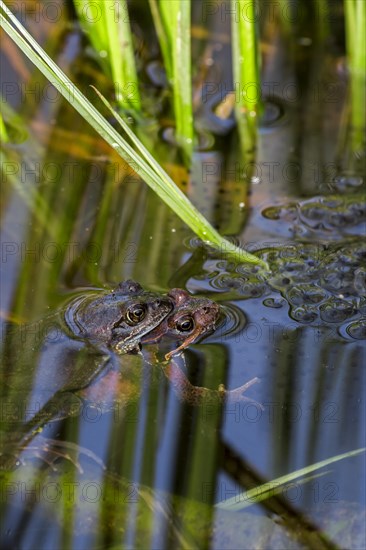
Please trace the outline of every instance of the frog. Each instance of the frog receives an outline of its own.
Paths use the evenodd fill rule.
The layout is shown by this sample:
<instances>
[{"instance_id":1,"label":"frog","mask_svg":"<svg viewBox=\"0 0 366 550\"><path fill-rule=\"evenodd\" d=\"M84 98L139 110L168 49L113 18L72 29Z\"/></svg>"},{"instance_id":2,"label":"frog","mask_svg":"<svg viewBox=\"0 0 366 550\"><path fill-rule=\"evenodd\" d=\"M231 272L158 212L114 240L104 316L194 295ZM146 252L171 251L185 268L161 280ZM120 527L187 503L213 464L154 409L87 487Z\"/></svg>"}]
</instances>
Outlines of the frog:
<instances>
[{"instance_id":1,"label":"frog","mask_svg":"<svg viewBox=\"0 0 366 550\"><path fill-rule=\"evenodd\" d=\"M181 342L179 346L165 355L165 359L168 360L178 353L182 351L191 344L213 332L217 326L220 318L220 306L212 300L207 298L198 298L190 294L184 289L174 288L168 292L168 297L172 299L174 304L174 308L157 327L142 337L142 343L148 343L159 342L164 336Z\"/></svg>"},{"instance_id":2,"label":"frog","mask_svg":"<svg viewBox=\"0 0 366 550\"><path fill-rule=\"evenodd\" d=\"M111 291L84 293L74 299L55 316L46 318L44 325L37 323L32 326L20 327L20 331L7 331L5 337L10 339L9 347L4 346L4 366L2 380L4 387L12 386L15 379L21 380L21 387L26 386L26 381L35 375L37 379L36 393L46 389L52 392L69 390L87 385L103 368L106 362L113 359L112 350L119 354L139 352L141 338L157 326L174 307L172 299L162 294L145 291L138 283L128 280L120 284ZM89 356L94 355L97 359L96 363L90 362L87 369L78 359L81 352ZM37 363L29 368L30 359L29 354L30 350L36 355Z\"/></svg>"},{"instance_id":3,"label":"frog","mask_svg":"<svg viewBox=\"0 0 366 550\"><path fill-rule=\"evenodd\" d=\"M65 319L69 327L78 338L85 338L99 346L105 346L113 350L118 354L139 352L141 348L141 338L160 324L169 313L173 310L174 304L173 298L161 294L145 291L140 284L132 280L128 280L118 284L115 289L99 298L91 297L78 299L73 307L68 309Z\"/></svg>"},{"instance_id":4,"label":"frog","mask_svg":"<svg viewBox=\"0 0 366 550\"><path fill-rule=\"evenodd\" d=\"M66 417L79 415L85 403L102 403L106 412L117 406L122 408L140 395L141 385L135 384L128 379L128 371L137 373L145 363L160 369L177 395L187 404L198 406L208 402L220 403L230 400L249 400L242 395L257 379L253 380L234 390L228 391L222 386L215 390L192 385L183 371L184 363L179 365L175 357L182 354L186 347L214 330L219 320L220 308L213 300L192 296L185 290L176 288L165 294L145 291L139 283L129 280L120 284L111 291L84 293L72 300L63 314L65 325L60 338L49 346L43 342L38 347L39 354L35 359L35 366L28 373L24 371L25 362L15 363L11 369L14 383L5 375L3 389L4 402L7 406L7 422L10 427L20 418L23 423L22 436L11 443L11 449L26 449L33 437L45 424ZM165 356L165 362L158 359L156 350L151 350L142 357L141 344L157 344L166 335L179 341L179 346ZM36 410L34 415L28 420L19 411L18 405L23 401L29 407L30 391L26 389L29 379L36 380L35 390L31 395L31 408ZM50 356L53 362L51 373L49 364ZM11 414L11 406L15 407L15 414ZM26 353L26 363L30 359ZM47 452L51 454L51 446Z\"/></svg>"},{"instance_id":5,"label":"frog","mask_svg":"<svg viewBox=\"0 0 366 550\"><path fill-rule=\"evenodd\" d=\"M17 437L13 438L10 447L15 448L22 441L31 439L36 431L49 422L78 414L80 410L80 400L77 391L90 385L94 380L99 379L114 366L118 365L117 356L139 353L141 337L156 327L173 308L173 300L164 294L145 291L138 283L129 280L121 283L111 291L83 292L53 316L46 317L42 322L20 327L9 325L4 334L2 356L2 369L0 374L2 410L0 425L1 430L0 455L9 441L9 435L17 424Z\"/></svg>"},{"instance_id":6,"label":"frog","mask_svg":"<svg viewBox=\"0 0 366 550\"><path fill-rule=\"evenodd\" d=\"M176 356L190 345L212 333L218 326L223 315L220 305L208 298L193 296L184 289L174 288L168 292L168 296L174 301L174 308L157 327L142 338L142 343L147 344L158 343L164 338L177 340L180 344L173 350L165 354L165 362L161 364L165 375L181 400L190 405L198 406L209 403L220 403L231 402L235 403L245 401L253 402L260 409L264 409L261 404L243 394L252 386L260 381L256 376L239 387L228 391L222 383L216 390L203 387L195 386L190 382L177 362Z\"/></svg>"},{"instance_id":7,"label":"frog","mask_svg":"<svg viewBox=\"0 0 366 550\"><path fill-rule=\"evenodd\" d=\"M174 309L163 319L159 325L141 338L141 343L149 347L165 338L177 341L180 345L164 355L165 361L158 358L158 349L149 349L149 356L145 354L144 361L154 367L159 366L167 380L180 400L186 404L193 406L200 406L209 403L213 404L246 401L254 402L261 410L263 406L243 394L260 379L255 377L237 388L228 391L222 383L217 390L193 385L184 373L185 363L183 356L178 363L178 357L188 346L205 337L216 329L223 315L220 306L213 300L203 297L194 296L184 289L173 288L166 294L174 303ZM79 395L87 401L102 404L102 408L108 409L112 400L119 405L124 404L133 394L134 398L138 392L132 384L127 384L119 369L111 369L108 374L88 387L80 391Z\"/></svg>"}]
</instances>

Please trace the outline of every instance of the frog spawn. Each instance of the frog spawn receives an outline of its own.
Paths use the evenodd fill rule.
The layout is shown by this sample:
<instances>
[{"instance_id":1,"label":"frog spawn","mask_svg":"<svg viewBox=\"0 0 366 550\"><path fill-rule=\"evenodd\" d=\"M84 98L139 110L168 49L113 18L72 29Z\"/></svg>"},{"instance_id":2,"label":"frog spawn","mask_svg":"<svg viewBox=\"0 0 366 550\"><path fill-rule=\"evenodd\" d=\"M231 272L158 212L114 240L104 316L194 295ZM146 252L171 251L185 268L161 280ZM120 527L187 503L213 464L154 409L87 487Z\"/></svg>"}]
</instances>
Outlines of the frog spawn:
<instances>
[{"instance_id":1,"label":"frog spawn","mask_svg":"<svg viewBox=\"0 0 366 550\"><path fill-rule=\"evenodd\" d=\"M346 244L322 244L294 243L281 246L274 246L258 252L259 256L270 264L271 272L265 279L258 267L245 264L236 265L230 261L215 261L211 259L205 277L209 279L212 288L228 295L228 299L261 299L263 306L270 308L281 308L287 304L290 317L297 323L338 326L338 333L342 338L365 339L366 291L366 269L362 267L366 259L366 246L355 239Z\"/></svg>"},{"instance_id":2,"label":"frog spawn","mask_svg":"<svg viewBox=\"0 0 366 550\"><path fill-rule=\"evenodd\" d=\"M289 228L293 233L305 235L310 232L324 233L325 234L336 231L342 233L344 232L353 233L353 228L361 227L366 221L366 208L364 195L360 193L349 196L337 195L315 197L308 200L295 202L287 204L267 207L262 212L263 217L270 220L281 220L281 222L290 224Z\"/></svg>"}]
</instances>

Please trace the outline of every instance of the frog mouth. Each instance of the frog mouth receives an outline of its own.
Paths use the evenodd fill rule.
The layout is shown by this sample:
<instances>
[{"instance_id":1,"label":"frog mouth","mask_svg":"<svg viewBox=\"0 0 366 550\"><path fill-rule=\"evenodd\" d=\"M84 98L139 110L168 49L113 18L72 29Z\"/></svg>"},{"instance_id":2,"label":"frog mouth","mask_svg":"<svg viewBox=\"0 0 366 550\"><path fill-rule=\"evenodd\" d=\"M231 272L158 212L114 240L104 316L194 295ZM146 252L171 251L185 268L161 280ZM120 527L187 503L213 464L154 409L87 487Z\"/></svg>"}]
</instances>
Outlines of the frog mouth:
<instances>
[{"instance_id":1,"label":"frog mouth","mask_svg":"<svg viewBox=\"0 0 366 550\"><path fill-rule=\"evenodd\" d=\"M174 355L180 352L193 343L202 338L208 334L215 331L220 321L220 317L221 313L219 308L211 309L212 316L212 320L207 322L205 318L201 318L196 319L197 323L195 328L190 334L186 336L183 342L176 348L170 352L165 355L165 359L168 360ZM208 309L209 308L205 307L204 312L207 316L208 312Z\"/></svg>"},{"instance_id":2,"label":"frog mouth","mask_svg":"<svg viewBox=\"0 0 366 550\"><path fill-rule=\"evenodd\" d=\"M195 342L198 337L203 335L210 331L214 331L214 328L212 328L206 327L203 331L199 326L195 331L182 342L182 344L170 352L164 355L166 360L170 360L173 355L175 355L183 350L187 347L192 343Z\"/></svg>"}]
</instances>

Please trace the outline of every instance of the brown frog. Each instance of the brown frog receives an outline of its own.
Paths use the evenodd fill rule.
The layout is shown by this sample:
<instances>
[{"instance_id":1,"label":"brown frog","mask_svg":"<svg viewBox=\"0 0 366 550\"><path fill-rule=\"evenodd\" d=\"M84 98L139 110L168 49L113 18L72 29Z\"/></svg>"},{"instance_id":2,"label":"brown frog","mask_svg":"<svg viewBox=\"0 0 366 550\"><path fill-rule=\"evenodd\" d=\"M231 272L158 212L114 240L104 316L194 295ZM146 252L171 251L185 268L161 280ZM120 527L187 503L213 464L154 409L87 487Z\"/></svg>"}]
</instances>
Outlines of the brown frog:
<instances>
[{"instance_id":1,"label":"brown frog","mask_svg":"<svg viewBox=\"0 0 366 550\"><path fill-rule=\"evenodd\" d=\"M181 400L193 406L199 406L208 402L217 403L228 401L252 401L251 399L243 396L244 392L255 383L258 382L258 378L254 378L240 387L233 390L226 390L222 384L215 390L191 384L181 367L185 366L184 357L180 359L181 366L173 357L197 340L215 330L220 318L220 306L208 298L196 298L183 289L174 288L167 295L174 303L174 310L165 317L157 327L142 337L141 342L145 344L157 343L165 337L176 340L181 343L178 347L165 355L165 362L160 361L154 352L150 351L148 362L152 367L159 366ZM106 376L79 393L86 400L103 404L103 408L110 409L112 400L115 404L123 405L139 395L139 388L126 381L126 369L123 375L119 369L111 369Z\"/></svg>"},{"instance_id":2,"label":"brown frog","mask_svg":"<svg viewBox=\"0 0 366 550\"><path fill-rule=\"evenodd\" d=\"M226 390L222 383L217 390L192 385L176 362L172 357L199 339L214 331L219 323L220 317L220 306L208 298L196 298L183 289L174 288L167 294L174 302L174 309L157 327L142 338L142 343L152 343L159 342L164 336L181 342L179 346L165 355L166 363L162 365L165 375L169 380L179 397L184 401L192 405L200 405L209 401L213 402L228 401L254 401L243 395L251 386L260 380L256 377L239 387L232 390ZM261 409L263 406L255 402Z\"/></svg>"},{"instance_id":3,"label":"brown frog","mask_svg":"<svg viewBox=\"0 0 366 550\"><path fill-rule=\"evenodd\" d=\"M8 434L5 454L16 457L18 448L26 449L41 426L56 419L80 414L84 402L98 404L106 411L124 406L140 397L142 379L136 384L134 380L136 373L142 375L142 366L146 363L159 368L172 385L179 398L192 405L200 405L209 401L216 403L228 400L247 400L242 394L256 379L235 390L227 391L221 385L218 391L192 385L180 367L185 364L180 365L170 357L215 328L219 318L220 307L212 301L204 298L195 298L182 289L173 289L167 296L145 291L138 283L127 281L118 285L112 292L97 296L93 293L74 300L65 315L68 331L63 331L61 339L49 346L40 341L33 347L35 332L30 332L31 341L27 341L27 347L36 350L36 354L22 353L19 360L13 355L8 359L12 378L5 377L2 393L10 415L6 420ZM158 361L153 351L149 351L147 360L140 354L136 355L136 351L140 351L140 342L146 339L146 343L158 342L165 335L178 339L181 345L167 355L165 362ZM31 419L24 419L18 405L25 402L28 409L40 409ZM22 431L10 442L9 437L13 430L14 422L24 423ZM34 387L31 396L28 387ZM16 413L11 417L12 409Z\"/></svg>"},{"instance_id":4,"label":"brown frog","mask_svg":"<svg viewBox=\"0 0 366 550\"><path fill-rule=\"evenodd\" d=\"M139 284L132 281L121 282L112 292L82 294L65 309L32 325L8 326L4 334L4 345L2 351L2 367L0 373L0 395L3 408L0 423L0 459L6 447L11 449L10 454L15 456L17 447L32 439L36 431L46 423L79 414L81 405L78 392L96 382L100 382L113 368L119 370L120 364L114 351L119 355L139 351L141 337L156 327L173 308L173 300L165 295L145 291ZM15 438L9 438L17 424Z\"/></svg>"},{"instance_id":5,"label":"brown frog","mask_svg":"<svg viewBox=\"0 0 366 550\"><path fill-rule=\"evenodd\" d=\"M141 338L160 324L169 313L173 310L174 300L170 297L151 292L145 291L140 284L131 280L127 280L119 284L113 291L98 298L94 296L77 300L72 307L67 310L66 321L75 335L100 345L105 345L120 354L139 351Z\"/></svg>"},{"instance_id":6,"label":"brown frog","mask_svg":"<svg viewBox=\"0 0 366 550\"><path fill-rule=\"evenodd\" d=\"M158 342L164 337L172 338L181 342L179 346L174 350L164 355L167 361L174 355L199 339L204 336L215 330L219 320L220 314L220 306L208 298L198 298L190 295L186 290L175 288L168 293L168 297L172 299L174 303L174 310L163 319L163 320L157 327L142 338L142 343L151 343Z\"/></svg>"}]
</instances>

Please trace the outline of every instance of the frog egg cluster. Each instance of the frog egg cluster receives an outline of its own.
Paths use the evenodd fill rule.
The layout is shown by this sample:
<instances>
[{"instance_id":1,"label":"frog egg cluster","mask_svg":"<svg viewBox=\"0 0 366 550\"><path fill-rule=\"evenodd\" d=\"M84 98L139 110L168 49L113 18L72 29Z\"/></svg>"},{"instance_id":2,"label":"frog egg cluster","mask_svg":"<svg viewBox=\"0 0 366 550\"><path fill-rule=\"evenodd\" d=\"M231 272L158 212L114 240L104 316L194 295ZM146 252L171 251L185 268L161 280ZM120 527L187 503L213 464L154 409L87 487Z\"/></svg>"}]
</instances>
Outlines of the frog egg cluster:
<instances>
[{"instance_id":1,"label":"frog egg cluster","mask_svg":"<svg viewBox=\"0 0 366 550\"><path fill-rule=\"evenodd\" d=\"M365 314L365 308L366 270L360 266L366 260L366 246L360 245L357 241L343 246L338 246L333 249L327 245L317 247L318 254L314 254L313 245L299 245L298 249L299 259L297 263L294 259L278 258L273 251L271 261L273 272L277 275L268 280L269 286L280 292L289 304L289 314L291 318L301 323L320 323L340 325L352 319L356 319L340 333L359 339L366 336L365 331L365 322L362 318Z\"/></svg>"},{"instance_id":2,"label":"frog egg cluster","mask_svg":"<svg viewBox=\"0 0 366 550\"><path fill-rule=\"evenodd\" d=\"M307 231L312 230L327 232L337 230L341 232L348 229L355 227L366 221L366 206L363 193L351 195L350 197L339 195L316 197L309 200L294 202L284 205L272 206L267 208L262 211L262 215L266 218L272 220L280 220L296 226L296 231L303 234Z\"/></svg>"},{"instance_id":3,"label":"frog egg cluster","mask_svg":"<svg viewBox=\"0 0 366 550\"><path fill-rule=\"evenodd\" d=\"M366 247L355 240L345 244L330 244L317 245L302 243L285 247L274 247L261 252L260 257L267 261L271 268L271 276L265 279L258 267L246 264L237 265L231 261L209 261L209 273L205 272L206 281L208 276L210 286L216 290L229 293L230 299L237 294L238 299L261 299L262 306L272 308L280 308L287 304L289 317L298 323L336 326L341 337L356 339L366 338L366 269L362 267L366 259Z\"/></svg>"}]
</instances>

